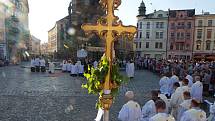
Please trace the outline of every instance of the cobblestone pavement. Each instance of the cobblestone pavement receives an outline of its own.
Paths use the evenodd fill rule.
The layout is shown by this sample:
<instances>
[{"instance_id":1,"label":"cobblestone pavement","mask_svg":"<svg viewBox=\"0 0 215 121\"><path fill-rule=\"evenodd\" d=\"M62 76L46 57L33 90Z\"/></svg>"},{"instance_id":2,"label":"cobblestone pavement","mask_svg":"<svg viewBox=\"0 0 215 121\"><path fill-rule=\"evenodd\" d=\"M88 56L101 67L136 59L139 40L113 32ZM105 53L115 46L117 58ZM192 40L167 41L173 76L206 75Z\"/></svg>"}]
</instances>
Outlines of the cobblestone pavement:
<instances>
[{"instance_id":1,"label":"cobblestone pavement","mask_svg":"<svg viewBox=\"0 0 215 121\"><path fill-rule=\"evenodd\" d=\"M82 78L78 77L74 78L69 76L69 74L58 71L55 74L51 75L47 73L31 73L29 69L16 66L11 66L9 67L4 67L0 68L0 121L93 121L96 115L97 111L95 108L97 97L92 95L88 95L86 91L81 88L81 84L86 81ZM133 90L136 95L136 99L142 106L149 98L150 90L158 88L158 83L159 77L151 72L145 71L137 71L135 74L135 78L129 82L129 84L122 86L119 95L116 99L111 109L110 118L111 116L111 121L117 121L117 116L120 109L125 102L123 94L128 90ZM70 110L71 105L74 110Z\"/></svg>"}]
</instances>

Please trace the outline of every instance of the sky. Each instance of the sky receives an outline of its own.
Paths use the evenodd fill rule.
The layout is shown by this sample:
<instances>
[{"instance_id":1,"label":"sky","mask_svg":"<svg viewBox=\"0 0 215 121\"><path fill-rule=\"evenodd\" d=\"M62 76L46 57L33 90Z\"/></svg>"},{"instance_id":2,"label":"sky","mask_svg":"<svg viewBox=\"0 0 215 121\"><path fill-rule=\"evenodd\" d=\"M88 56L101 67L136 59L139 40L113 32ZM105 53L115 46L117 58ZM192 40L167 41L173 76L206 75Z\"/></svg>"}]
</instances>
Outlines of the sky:
<instances>
[{"instance_id":1,"label":"sky","mask_svg":"<svg viewBox=\"0 0 215 121\"><path fill-rule=\"evenodd\" d=\"M71 0L29 0L29 10L30 8L29 17L29 27L32 35L33 35L40 39L43 43L48 41L48 30L49 30L54 27L56 21L57 21L68 15L68 6ZM215 14L215 0L144 0L144 2L146 6L146 13L150 13L154 11L155 10L162 10L175 9L173 10L182 9L196 9L196 14L201 14L203 9L204 12L209 12ZM139 7L142 0L121 0L122 2L121 6L119 7L119 11L115 12L123 22L126 25L136 25L136 16L138 13L138 7Z\"/></svg>"}]
</instances>

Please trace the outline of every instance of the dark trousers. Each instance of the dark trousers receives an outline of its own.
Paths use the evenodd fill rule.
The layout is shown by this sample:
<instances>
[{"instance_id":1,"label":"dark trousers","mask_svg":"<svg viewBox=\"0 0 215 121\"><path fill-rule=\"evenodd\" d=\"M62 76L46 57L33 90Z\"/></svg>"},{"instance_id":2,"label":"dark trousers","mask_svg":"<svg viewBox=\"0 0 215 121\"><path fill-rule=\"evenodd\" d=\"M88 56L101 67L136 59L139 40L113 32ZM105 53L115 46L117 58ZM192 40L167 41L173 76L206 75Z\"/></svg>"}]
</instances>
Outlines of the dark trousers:
<instances>
[{"instance_id":1,"label":"dark trousers","mask_svg":"<svg viewBox=\"0 0 215 121\"><path fill-rule=\"evenodd\" d=\"M36 72L40 72L40 66L36 66Z\"/></svg>"},{"instance_id":2,"label":"dark trousers","mask_svg":"<svg viewBox=\"0 0 215 121\"><path fill-rule=\"evenodd\" d=\"M41 72L46 72L46 67L42 66L41 68Z\"/></svg>"},{"instance_id":3,"label":"dark trousers","mask_svg":"<svg viewBox=\"0 0 215 121\"><path fill-rule=\"evenodd\" d=\"M31 72L35 72L35 67L31 67Z\"/></svg>"}]
</instances>

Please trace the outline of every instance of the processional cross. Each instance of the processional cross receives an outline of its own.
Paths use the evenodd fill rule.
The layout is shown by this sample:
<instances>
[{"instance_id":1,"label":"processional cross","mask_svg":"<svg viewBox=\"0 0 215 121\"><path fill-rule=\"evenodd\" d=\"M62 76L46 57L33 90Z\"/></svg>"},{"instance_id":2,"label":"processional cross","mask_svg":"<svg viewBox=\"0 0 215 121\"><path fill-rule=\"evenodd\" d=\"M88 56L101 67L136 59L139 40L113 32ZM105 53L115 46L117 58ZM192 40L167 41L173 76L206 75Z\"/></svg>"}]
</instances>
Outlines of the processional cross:
<instances>
[{"instance_id":1,"label":"processional cross","mask_svg":"<svg viewBox=\"0 0 215 121\"><path fill-rule=\"evenodd\" d=\"M117 10L117 9L121 3L121 0L100 0L100 3L105 10L106 13L105 16L100 19L98 19L96 24L84 24L82 25L82 29L87 33L93 33L93 32L98 34L100 38L105 39L106 43L105 52L105 54L109 62L109 70L104 82L103 89L106 90L111 90L112 86L111 81L111 73L113 54L113 49L114 41L119 37L122 35L126 35L132 38L136 32L136 27L132 26L124 26L117 16L114 15L114 11ZM109 109L104 107L104 106L102 107L106 110L110 110Z\"/></svg>"}]
</instances>

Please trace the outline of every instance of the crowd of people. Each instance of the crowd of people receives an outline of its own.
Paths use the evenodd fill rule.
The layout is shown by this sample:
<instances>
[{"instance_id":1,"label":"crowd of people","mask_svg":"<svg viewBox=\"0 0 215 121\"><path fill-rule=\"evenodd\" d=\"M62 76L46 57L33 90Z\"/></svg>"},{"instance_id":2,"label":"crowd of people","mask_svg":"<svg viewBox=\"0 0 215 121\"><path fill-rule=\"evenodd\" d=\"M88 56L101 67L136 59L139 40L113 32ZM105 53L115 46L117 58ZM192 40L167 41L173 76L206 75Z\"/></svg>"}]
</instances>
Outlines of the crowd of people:
<instances>
[{"instance_id":1,"label":"crowd of people","mask_svg":"<svg viewBox=\"0 0 215 121\"><path fill-rule=\"evenodd\" d=\"M133 100L134 96L132 91L127 92L125 95L128 100L128 102L124 105L119 113L118 119L122 121L215 121L215 101L210 107L210 111L211 115L206 119L206 114L200 107L203 102L203 94L212 94L214 97L215 69L215 62L203 62L171 61L151 59L144 59L142 60L137 60L135 63L135 69L146 69L158 74L162 77L159 82L160 88L159 90L153 90L151 93L151 100L145 103L141 110L139 104Z\"/></svg>"}]
</instances>

